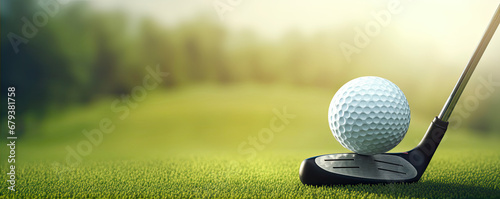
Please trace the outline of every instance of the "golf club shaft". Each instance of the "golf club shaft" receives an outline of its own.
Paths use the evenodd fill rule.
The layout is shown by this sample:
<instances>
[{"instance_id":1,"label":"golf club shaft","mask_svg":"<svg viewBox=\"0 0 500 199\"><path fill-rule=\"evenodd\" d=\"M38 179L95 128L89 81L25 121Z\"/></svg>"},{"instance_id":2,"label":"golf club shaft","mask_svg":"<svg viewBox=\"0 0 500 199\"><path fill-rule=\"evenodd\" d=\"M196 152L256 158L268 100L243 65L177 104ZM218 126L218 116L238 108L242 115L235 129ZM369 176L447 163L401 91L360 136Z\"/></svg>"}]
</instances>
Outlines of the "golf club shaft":
<instances>
[{"instance_id":1,"label":"golf club shaft","mask_svg":"<svg viewBox=\"0 0 500 199\"><path fill-rule=\"evenodd\" d=\"M454 88L441 112L438 117L441 120L447 122L465 87L472 74L478 63L493 35L500 22L500 5L499 5L490 23L474 53L471 58Z\"/></svg>"}]
</instances>

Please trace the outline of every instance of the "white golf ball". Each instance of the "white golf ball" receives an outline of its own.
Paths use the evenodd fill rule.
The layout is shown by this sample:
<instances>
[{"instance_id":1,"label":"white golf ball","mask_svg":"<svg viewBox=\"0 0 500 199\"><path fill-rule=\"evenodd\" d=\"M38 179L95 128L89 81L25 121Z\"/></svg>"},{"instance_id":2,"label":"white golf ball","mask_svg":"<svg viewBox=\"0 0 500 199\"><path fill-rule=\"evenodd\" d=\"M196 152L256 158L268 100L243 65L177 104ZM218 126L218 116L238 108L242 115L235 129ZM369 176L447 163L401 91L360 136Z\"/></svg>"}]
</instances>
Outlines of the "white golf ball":
<instances>
[{"instance_id":1,"label":"white golf ball","mask_svg":"<svg viewBox=\"0 0 500 199\"><path fill-rule=\"evenodd\" d=\"M328 114L328 118L331 130L335 138L346 148L356 153L366 155L370 155L387 152L399 144L404 137L408 129L410 122L410 109L406 98L402 91L393 83L383 78L377 77L369 76L354 79L342 86L336 93L331 101Z\"/></svg>"}]
</instances>

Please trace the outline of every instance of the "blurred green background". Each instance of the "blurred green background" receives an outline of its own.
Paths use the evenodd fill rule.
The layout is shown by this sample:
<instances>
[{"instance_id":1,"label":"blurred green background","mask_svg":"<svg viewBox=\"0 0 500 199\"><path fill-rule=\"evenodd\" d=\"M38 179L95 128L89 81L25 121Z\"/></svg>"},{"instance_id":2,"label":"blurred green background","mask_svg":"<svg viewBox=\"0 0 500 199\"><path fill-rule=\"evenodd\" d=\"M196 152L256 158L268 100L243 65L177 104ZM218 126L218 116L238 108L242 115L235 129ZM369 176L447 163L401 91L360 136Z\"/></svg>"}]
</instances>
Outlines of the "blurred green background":
<instances>
[{"instance_id":1,"label":"blurred green background","mask_svg":"<svg viewBox=\"0 0 500 199\"><path fill-rule=\"evenodd\" d=\"M333 137L328 126L327 111L331 99L337 90L349 80L362 76L378 76L388 79L400 87L408 99L412 113L410 128L404 140L393 151L409 150L418 144L430 122L438 114L474 50L490 20L499 1L326 1L295 1L151 0L143 1L1 0L1 105L1 172L7 172L8 149L5 145L7 134L7 87L16 87L16 160L19 192L13 194L2 187L0 197L74 197L79 198L102 197L297 197L329 195L333 197L494 197L500 195L499 163L500 119L500 37L498 32L492 39L450 120L450 128L421 182L409 185L319 188L303 186L298 179L298 168L303 159L319 154L348 152ZM1 175L5 186L7 175Z\"/></svg>"},{"instance_id":2,"label":"blurred green background","mask_svg":"<svg viewBox=\"0 0 500 199\"><path fill-rule=\"evenodd\" d=\"M276 110L295 115L262 149L257 149L257 155L263 151L272 154L304 152L305 157L324 153L347 152L332 136L327 123L327 108L335 92L347 81L362 76L378 76L391 80L405 93L412 111L412 121L406 138L394 151L409 150L419 142L432 118L438 114L485 30L499 1L398 1L398 13L390 13L387 25L380 25L375 15L387 11L391 1L316 1L312 2L264 1L183 1L177 0L119 1L23 1L1 0L1 82L2 104L6 104L7 87L16 86L16 120L20 161L53 160L63 163L68 153L67 146L76 149L79 143L88 139L82 132L98 128L102 118L110 118L115 128L110 134L103 134L102 140L84 159L109 159L162 158L177 154L230 154L250 159L255 156L241 151L241 145L269 126ZM450 148L480 148L482 142L493 143L500 141L500 76L500 35L496 33L462 96L447 137L459 136L458 140L446 145ZM373 22L378 23L379 33L366 37L368 41L347 59L340 46L343 42L354 46L358 28L363 31ZM166 74L153 89L144 89L144 78L149 76L148 67L156 71L156 67ZM2 124L6 123L6 109L2 108ZM6 137L6 127L2 125L2 137ZM1 157L7 156L3 146Z\"/></svg>"}]
</instances>

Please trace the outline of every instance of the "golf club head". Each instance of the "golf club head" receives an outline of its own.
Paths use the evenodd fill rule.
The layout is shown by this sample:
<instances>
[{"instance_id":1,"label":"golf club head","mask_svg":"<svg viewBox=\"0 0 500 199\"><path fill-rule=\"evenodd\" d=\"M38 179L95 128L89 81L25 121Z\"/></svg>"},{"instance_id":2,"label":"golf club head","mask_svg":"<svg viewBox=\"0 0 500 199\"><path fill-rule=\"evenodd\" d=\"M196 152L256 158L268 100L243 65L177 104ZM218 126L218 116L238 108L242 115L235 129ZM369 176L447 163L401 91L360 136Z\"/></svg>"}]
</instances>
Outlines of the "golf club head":
<instances>
[{"instance_id":1,"label":"golf club head","mask_svg":"<svg viewBox=\"0 0 500 199\"><path fill-rule=\"evenodd\" d=\"M299 175L302 183L310 185L360 184L361 183L366 184L404 182L409 183L418 181L424 173L448 126L448 122L442 121L436 117L431 124L420 144L415 148L407 152L399 153L387 153L372 155L362 155L354 153L349 153L331 154L312 157L304 160L300 167Z\"/></svg>"},{"instance_id":2,"label":"golf club head","mask_svg":"<svg viewBox=\"0 0 500 199\"><path fill-rule=\"evenodd\" d=\"M492 37L500 23L500 4L496 10L492 19L474 53L445 104L439 116L434 119L427 131L424 137L417 147L407 152L399 153L387 153L368 156L352 153L323 155L309 158L304 160L301 165L299 173L302 183L312 185L354 184L367 183L416 182L421 178L447 129L448 124L448 120L467 83Z\"/></svg>"}]
</instances>

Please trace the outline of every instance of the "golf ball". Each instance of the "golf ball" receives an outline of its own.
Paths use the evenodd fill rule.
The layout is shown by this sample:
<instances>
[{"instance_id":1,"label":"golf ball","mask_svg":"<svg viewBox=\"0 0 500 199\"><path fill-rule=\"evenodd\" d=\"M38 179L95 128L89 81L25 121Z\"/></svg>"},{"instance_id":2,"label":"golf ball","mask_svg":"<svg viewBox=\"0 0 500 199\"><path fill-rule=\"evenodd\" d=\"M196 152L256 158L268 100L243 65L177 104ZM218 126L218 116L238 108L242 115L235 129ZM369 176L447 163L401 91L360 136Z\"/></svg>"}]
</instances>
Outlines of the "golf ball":
<instances>
[{"instance_id":1,"label":"golf ball","mask_svg":"<svg viewBox=\"0 0 500 199\"><path fill-rule=\"evenodd\" d=\"M387 152L395 147L404 137L408 129L410 121L410 110L409 105L405 96L398 86L386 79L372 76L367 76L354 79L342 86L336 93L331 101L328 113L328 118L331 130L334 136L340 143L344 147L356 153L364 155L370 155Z\"/></svg>"}]
</instances>

